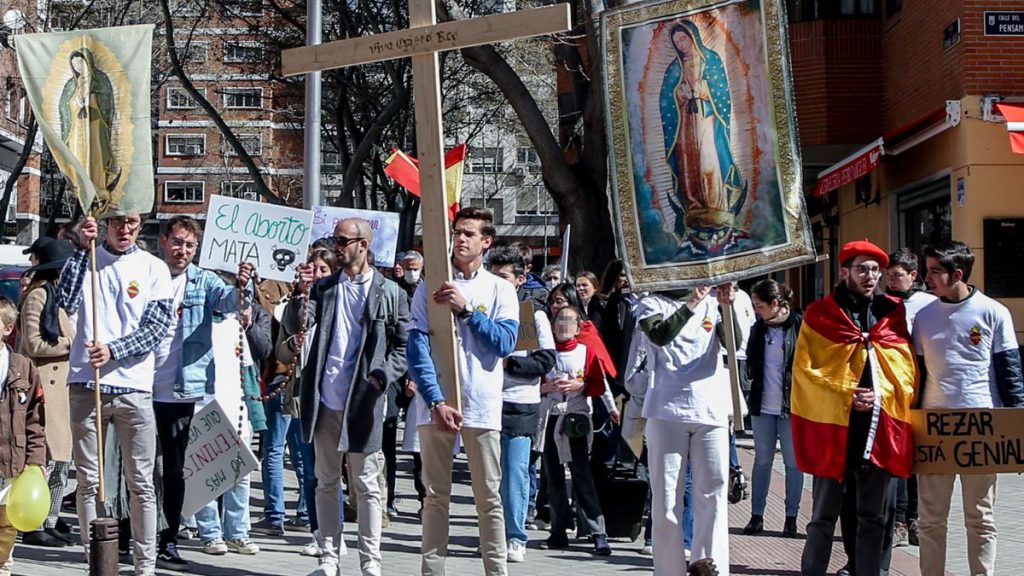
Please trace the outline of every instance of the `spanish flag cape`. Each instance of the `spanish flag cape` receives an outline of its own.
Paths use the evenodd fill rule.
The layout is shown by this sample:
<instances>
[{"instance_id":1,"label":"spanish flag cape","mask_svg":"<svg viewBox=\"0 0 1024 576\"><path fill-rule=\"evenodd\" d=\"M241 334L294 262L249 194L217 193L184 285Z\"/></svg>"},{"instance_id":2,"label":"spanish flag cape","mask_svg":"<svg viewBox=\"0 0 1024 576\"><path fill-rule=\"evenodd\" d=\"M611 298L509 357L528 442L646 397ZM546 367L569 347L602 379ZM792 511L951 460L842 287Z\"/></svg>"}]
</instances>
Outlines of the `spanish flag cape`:
<instances>
[{"instance_id":1,"label":"spanish flag cape","mask_svg":"<svg viewBox=\"0 0 1024 576\"><path fill-rule=\"evenodd\" d=\"M874 371L872 380L876 398L866 450L872 463L896 476L906 477L910 474L913 448L910 411L913 404L917 377L917 367L905 319L905 309L901 301L885 295L876 296L871 305L877 319L866 337L835 300L833 294L808 306L799 335L794 357L791 399L792 430L797 463L800 470L813 475L842 480L846 470L848 430L854 394L866 365Z\"/></svg>"}]
</instances>

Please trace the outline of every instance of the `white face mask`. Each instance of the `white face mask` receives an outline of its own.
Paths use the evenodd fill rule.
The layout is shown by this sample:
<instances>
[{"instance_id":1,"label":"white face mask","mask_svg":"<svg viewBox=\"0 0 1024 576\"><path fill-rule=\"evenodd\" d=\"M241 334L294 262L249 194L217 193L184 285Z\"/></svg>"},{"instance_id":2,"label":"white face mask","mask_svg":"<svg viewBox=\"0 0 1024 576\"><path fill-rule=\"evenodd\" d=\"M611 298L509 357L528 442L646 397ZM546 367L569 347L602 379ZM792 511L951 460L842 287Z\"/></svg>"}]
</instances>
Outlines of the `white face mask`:
<instances>
[{"instance_id":1,"label":"white face mask","mask_svg":"<svg viewBox=\"0 0 1024 576\"><path fill-rule=\"evenodd\" d=\"M546 284L549 290L553 290L560 282L556 280L552 279L551 279L546 282Z\"/></svg>"},{"instance_id":2,"label":"white face mask","mask_svg":"<svg viewBox=\"0 0 1024 576\"><path fill-rule=\"evenodd\" d=\"M421 270L416 270L410 269L405 271L404 277L405 281L409 284L414 284L418 282L421 274Z\"/></svg>"}]
</instances>

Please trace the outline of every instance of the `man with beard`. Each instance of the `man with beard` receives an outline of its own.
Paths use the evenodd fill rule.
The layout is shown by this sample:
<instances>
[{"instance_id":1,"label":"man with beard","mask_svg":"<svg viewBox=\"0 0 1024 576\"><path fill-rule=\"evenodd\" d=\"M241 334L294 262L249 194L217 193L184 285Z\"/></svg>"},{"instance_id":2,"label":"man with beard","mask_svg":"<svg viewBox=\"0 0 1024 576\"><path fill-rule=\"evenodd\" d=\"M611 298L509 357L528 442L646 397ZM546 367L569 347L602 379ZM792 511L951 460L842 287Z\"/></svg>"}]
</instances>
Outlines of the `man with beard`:
<instances>
[{"instance_id":1,"label":"man with beard","mask_svg":"<svg viewBox=\"0 0 1024 576\"><path fill-rule=\"evenodd\" d=\"M916 368L905 317L905 308L901 300L874 292L889 262L885 251L866 240L847 243L840 252L841 280L831 295L808 306L794 356L791 410L794 445L798 466L803 472L813 474L813 509L802 559L802 573L811 576L824 576L829 564L836 521L842 507L844 491L856 493L857 520L849 573L861 576L878 576L880 570L888 489L892 476L908 477L912 462L910 410L916 389Z\"/></svg>"}]
</instances>

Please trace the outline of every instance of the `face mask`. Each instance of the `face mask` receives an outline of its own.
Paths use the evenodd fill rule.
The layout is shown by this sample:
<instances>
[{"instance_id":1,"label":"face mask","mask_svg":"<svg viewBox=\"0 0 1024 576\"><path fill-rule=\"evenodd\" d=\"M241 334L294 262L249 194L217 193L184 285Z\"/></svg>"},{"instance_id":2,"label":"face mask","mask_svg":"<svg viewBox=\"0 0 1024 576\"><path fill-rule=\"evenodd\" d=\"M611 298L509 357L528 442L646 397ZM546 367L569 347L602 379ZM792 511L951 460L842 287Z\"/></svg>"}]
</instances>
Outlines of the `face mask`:
<instances>
[{"instance_id":1,"label":"face mask","mask_svg":"<svg viewBox=\"0 0 1024 576\"><path fill-rule=\"evenodd\" d=\"M414 284L418 282L421 274L421 270L415 270L411 269L405 271L404 278L406 282L410 284Z\"/></svg>"},{"instance_id":2,"label":"face mask","mask_svg":"<svg viewBox=\"0 0 1024 576\"><path fill-rule=\"evenodd\" d=\"M556 280L547 280L546 285L549 290L552 290L560 283Z\"/></svg>"}]
</instances>

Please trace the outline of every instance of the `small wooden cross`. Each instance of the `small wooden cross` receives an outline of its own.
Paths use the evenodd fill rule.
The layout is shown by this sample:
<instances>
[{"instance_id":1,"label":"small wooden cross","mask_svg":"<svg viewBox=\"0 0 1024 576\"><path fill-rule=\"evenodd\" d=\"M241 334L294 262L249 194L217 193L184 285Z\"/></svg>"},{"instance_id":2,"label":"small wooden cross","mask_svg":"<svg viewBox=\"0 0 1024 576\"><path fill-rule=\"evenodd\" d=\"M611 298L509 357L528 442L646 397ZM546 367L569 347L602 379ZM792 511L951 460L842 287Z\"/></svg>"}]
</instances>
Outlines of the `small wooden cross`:
<instances>
[{"instance_id":1,"label":"small wooden cross","mask_svg":"<svg viewBox=\"0 0 1024 576\"><path fill-rule=\"evenodd\" d=\"M288 76L406 57L412 58L416 132L423 213L422 217L425 260L429 264L431 292L452 277L447 197L445 190L443 137L438 52L567 31L571 25L569 4L565 3L539 8L437 24L434 0L409 0L410 28L406 29L282 51L282 74ZM455 328L450 306L435 303L427 297L432 355L445 398L454 401L456 408L461 411L461 390L457 365Z\"/></svg>"}]
</instances>

